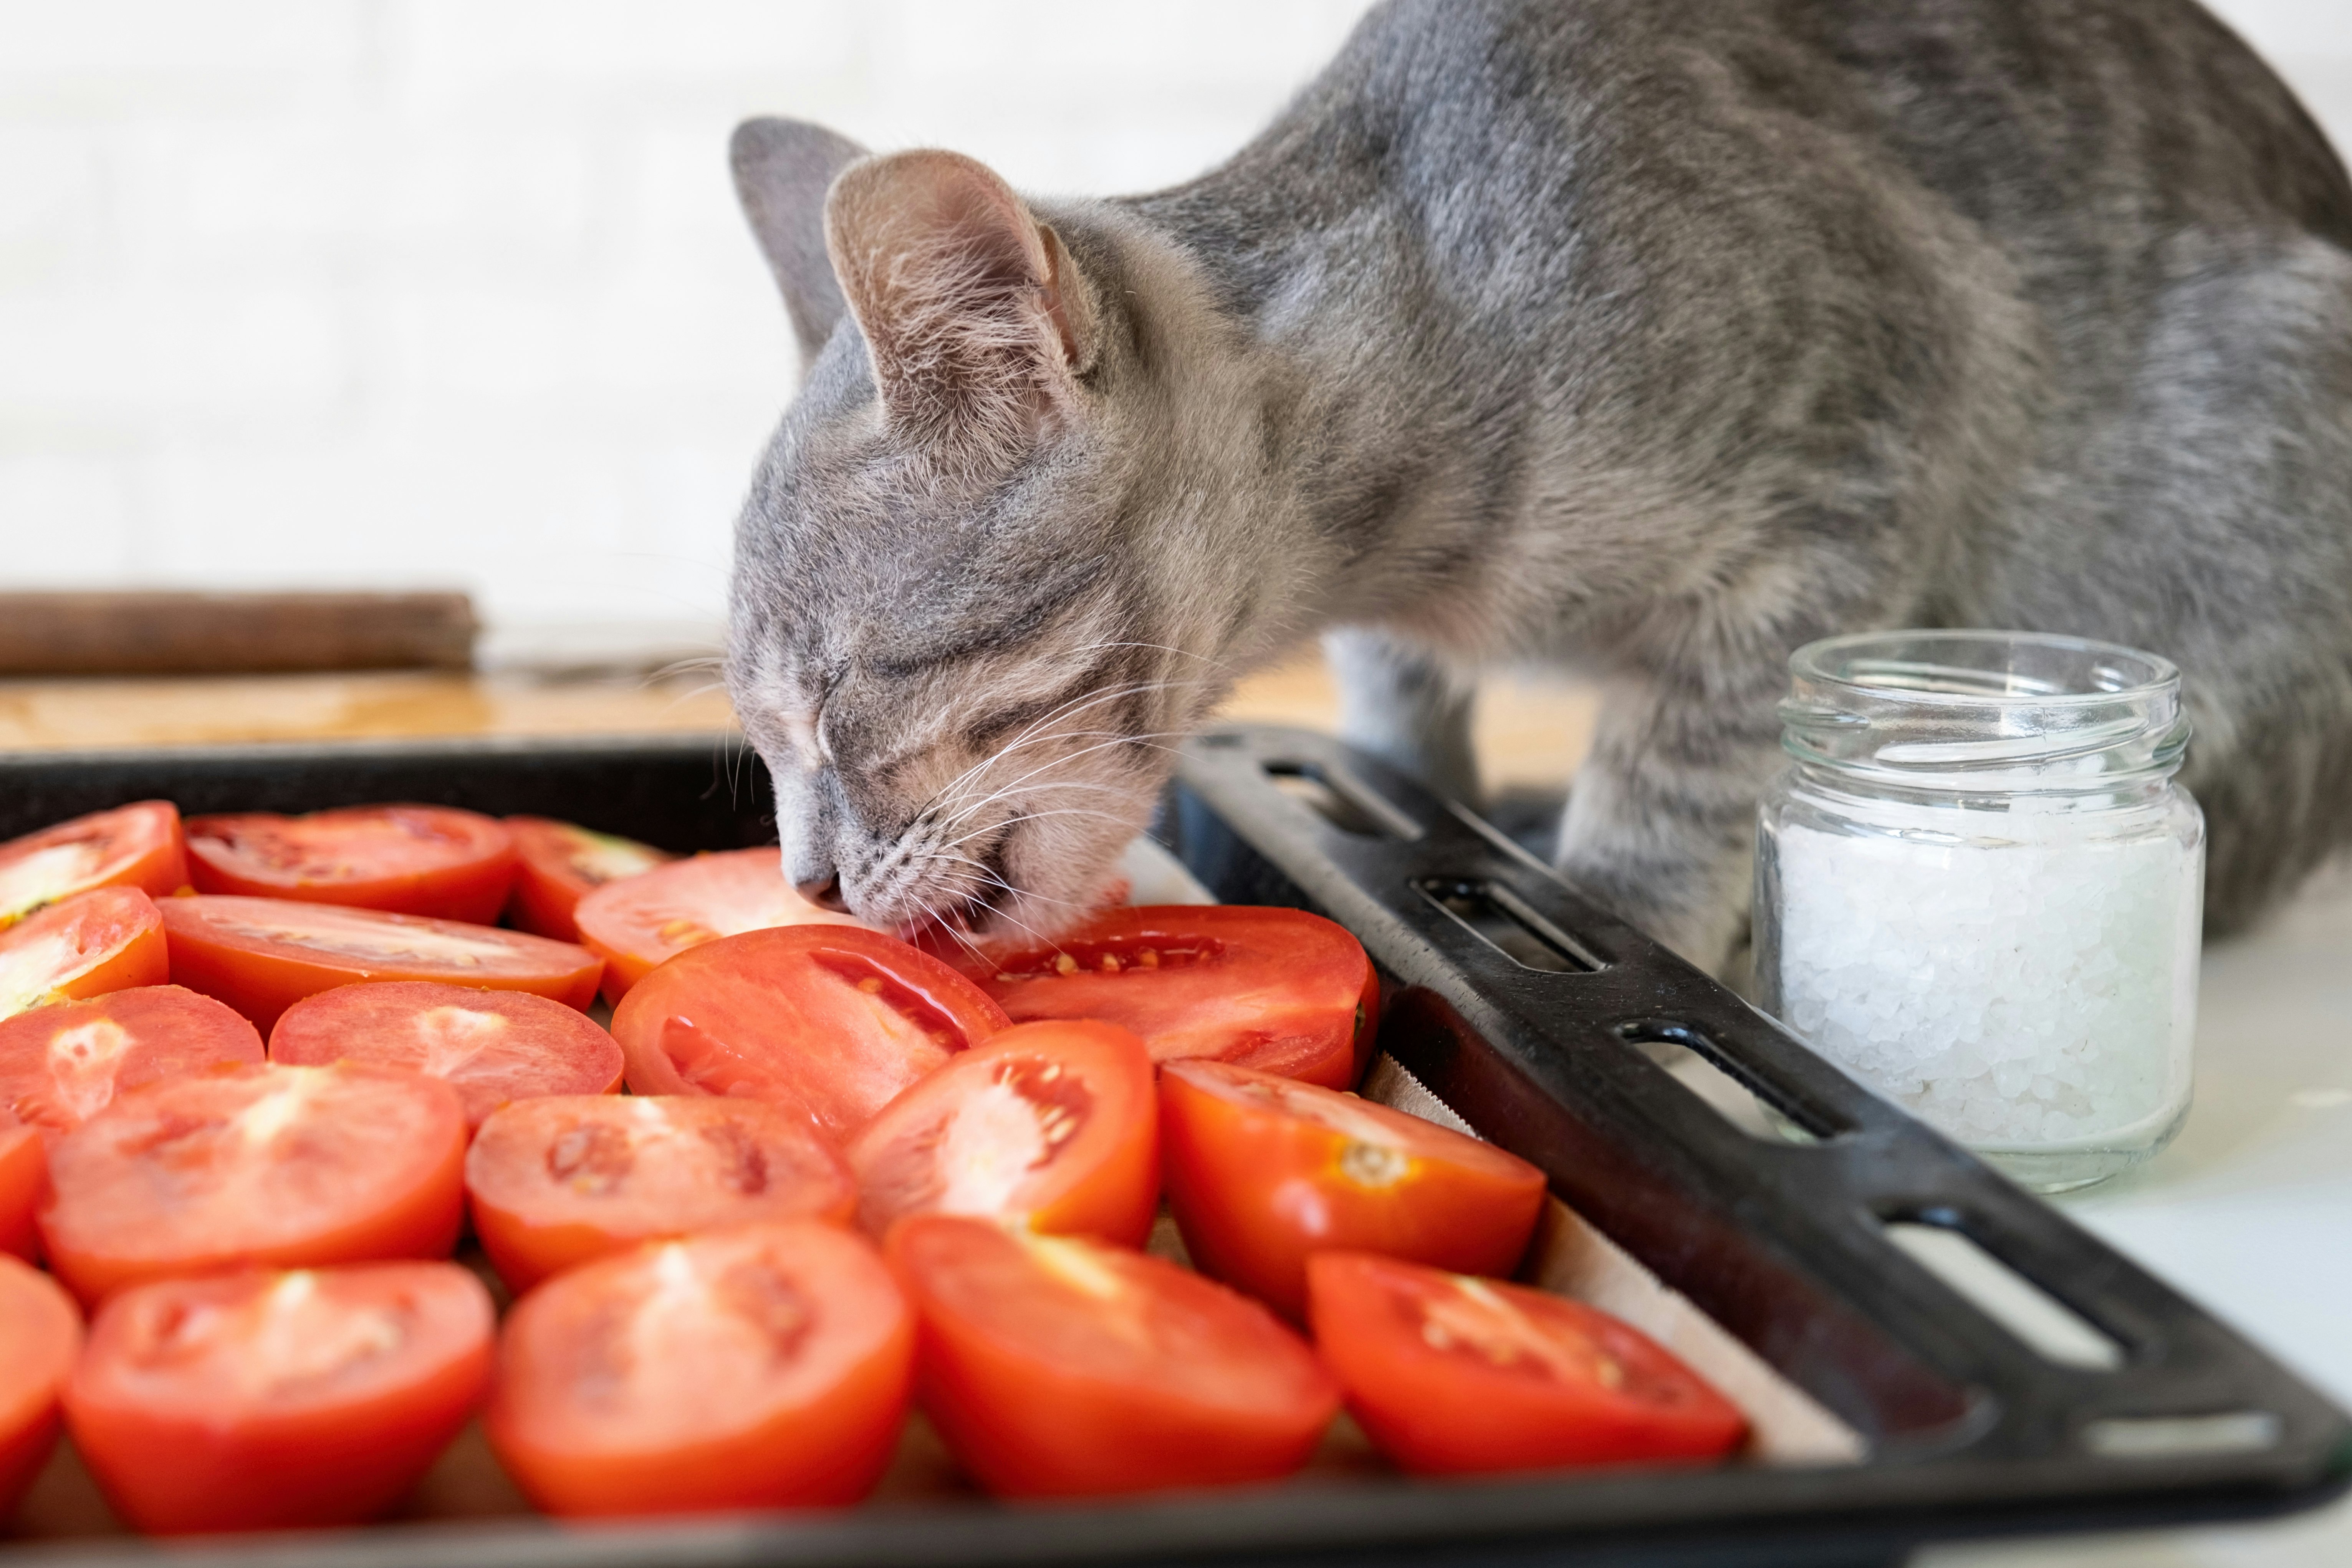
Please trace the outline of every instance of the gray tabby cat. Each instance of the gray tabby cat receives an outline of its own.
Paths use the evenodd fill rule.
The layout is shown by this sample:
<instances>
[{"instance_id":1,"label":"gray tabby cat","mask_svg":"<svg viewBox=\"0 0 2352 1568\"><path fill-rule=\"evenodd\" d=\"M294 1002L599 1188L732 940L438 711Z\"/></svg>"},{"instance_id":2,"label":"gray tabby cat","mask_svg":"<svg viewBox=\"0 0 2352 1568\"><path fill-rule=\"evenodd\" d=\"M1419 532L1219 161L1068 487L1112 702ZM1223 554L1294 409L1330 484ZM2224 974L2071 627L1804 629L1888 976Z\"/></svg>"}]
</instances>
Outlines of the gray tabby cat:
<instances>
[{"instance_id":1,"label":"gray tabby cat","mask_svg":"<svg viewBox=\"0 0 2352 1568\"><path fill-rule=\"evenodd\" d=\"M2063 630L2158 650L2184 667L2198 737L2189 780L2210 822L2210 924L2242 923L2352 835L2352 187L2292 96L2233 36L2188 0L1391 0L1267 131L1221 168L1176 189L1118 201L1024 201L981 164L942 151L874 156L815 126L761 119L737 131L734 168L810 368L763 460L740 525L728 681L751 738L774 772L789 876L876 922L1043 931L1086 907L1171 769L1170 750L1245 671L1321 633L1344 679L1346 733L1465 797L1474 795L1466 678L1495 660L1553 662L1597 673L1610 695L1559 839L1566 875L1703 964L1723 959L1744 921L1755 796L1778 765L1776 705L1794 645L1853 628L1954 625Z\"/></svg>"}]
</instances>

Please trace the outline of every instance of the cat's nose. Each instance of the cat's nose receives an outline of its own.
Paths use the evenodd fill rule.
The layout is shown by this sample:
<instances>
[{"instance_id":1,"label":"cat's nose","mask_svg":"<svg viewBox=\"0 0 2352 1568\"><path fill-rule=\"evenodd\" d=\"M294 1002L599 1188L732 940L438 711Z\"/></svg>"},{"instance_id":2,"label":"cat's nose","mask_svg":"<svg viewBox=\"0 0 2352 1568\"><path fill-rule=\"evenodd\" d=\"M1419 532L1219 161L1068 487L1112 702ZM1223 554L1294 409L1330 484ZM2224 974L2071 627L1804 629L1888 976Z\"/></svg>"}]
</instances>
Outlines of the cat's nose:
<instances>
[{"instance_id":1,"label":"cat's nose","mask_svg":"<svg viewBox=\"0 0 2352 1568\"><path fill-rule=\"evenodd\" d=\"M807 901L833 912L848 912L848 907L842 892L838 874L829 871L822 876L801 880L795 885L799 895Z\"/></svg>"}]
</instances>

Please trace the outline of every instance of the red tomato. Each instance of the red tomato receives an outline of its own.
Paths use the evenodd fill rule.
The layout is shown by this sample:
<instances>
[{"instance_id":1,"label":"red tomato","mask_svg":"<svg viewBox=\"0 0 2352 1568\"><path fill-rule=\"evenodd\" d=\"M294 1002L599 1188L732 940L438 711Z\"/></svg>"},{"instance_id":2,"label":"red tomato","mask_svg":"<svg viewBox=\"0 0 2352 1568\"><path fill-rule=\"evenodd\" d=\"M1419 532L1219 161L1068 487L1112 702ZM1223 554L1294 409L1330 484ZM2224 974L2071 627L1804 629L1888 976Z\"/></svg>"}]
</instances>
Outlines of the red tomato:
<instances>
[{"instance_id":1,"label":"red tomato","mask_svg":"<svg viewBox=\"0 0 2352 1568\"><path fill-rule=\"evenodd\" d=\"M33 1216L47 1189L47 1163L43 1139L37 1128L0 1122L0 1250L30 1262L36 1258L38 1243ZM0 1519L5 1518L5 1502L0 1502Z\"/></svg>"},{"instance_id":2,"label":"red tomato","mask_svg":"<svg viewBox=\"0 0 2352 1568\"><path fill-rule=\"evenodd\" d=\"M149 801L83 816L0 845L0 928L43 906L105 885L136 888L156 898L168 896L187 884L187 868L180 816L170 801Z\"/></svg>"},{"instance_id":3,"label":"red tomato","mask_svg":"<svg viewBox=\"0 0 2352 1568\"><path fill-rule=\"evenodd\" d=\"M448 1262L398 1262L290 1272L259 1271L154 1282L117 1295L95 1316L87 1351L64 1390L65 1413L77 1447L121 1516L143 1532L218 1531L359 1524L382 1513L415 1484L470 1417L489 1384L494 1313L487 1290L467 1270Z\"/></svg>"},{"instance_id":4,"label":"red tomato","mask_svg":"<svg viewBox=\"0 0 2352 1568\"><path fill-rule=\"evenodd\" d=\"M612 1093L622 1085L623 1053L608 1033L576 1009L541 995L425 982L374 982L338 987L298 1001L277 1019L268 1040L268 1059L296 1065L321 1065L346 1059L414 1070L448 1081L461 1095L469 1128L478 1128L490 1113L509 1101L541 1096Z\"/></svg>"},{"instance_id":5,"label":"red tomato","mask_svg":"<svg viewBox=\"0 0 2352 1568\"><path fill-rule=\"evenodd\" d=\"M898 1289L868 1244L847 1230L802 1220L747 1226L646 1246L568 1271L525 1297L508 1316L486 1427L500 1463L536 1505L554 1514L640 1514L852 1503L869 1492L890 1460L908 1407L913 1346L911 1321Z\"/></svg>"},{"instance_id":6,"label":"red tomato","mask_svg":"<svg viewBox=\"0 0 2352 1568\"><path fill-rule=\"evenodd\" d=\"M922 1404L957 1458L992 1492L1010 1496L1101 1494L1268 1479L1292 1472L1306 1461L1338 1408L1340 1392L1304 1342L1265 1309L1222 1286L1153 1256L1080 1240L1027 1234L973 1218L929 1215L905 1220L892 1231L887 1250L919 1320L919 1381Z\"/></svg>"},{"instance_id":7,"label":"red tomato","mask_svg":"<svg viewBox=\"0 0 2352 1568\"><path fill-rule=\"evenodd\" d=\"M518 873L505 915L509 923L533 933L565 942L581 941L573 912L581 898L604 884L645 873L676 858L667 852L624 837L598 833L567 822L519 815L503 818L519 853Z\"/></svg>"},{"instance_id":8,"label":"red tomato","mask_svg":"<svg viewBox=\"0 0 2352 1568\"><path fill-rule=\"evenodd\" d=\"M636 1094L732 1094L785 1105L835 1140L856 1131L908 1086L943 1064L950 1055L1005 1026L1003 1012L968 980L938 960L882 933L845 925L804 925L746 932L698 946L667 962L631 990L614 1014L613 1031L626 1056L628 1086Z\"/></svg>"},{"instance_id":9,"label":"red tomato","mask_svg":"<svg viewBox=\"0 0 2352 1568\"><path fill-rule=\"evenodd\" d=\"M297 816L257 813L193 817L185 825L191 878L198 892L289 899L485 924L497 920L515 877L516 853L510 834L498 820L467 811L427 805L391 805L322 811Z\"/></svg>"},{"instance_id":10,"label":"red tomato","mask_svg":"<svg viewBox=\"0 0 2352 1568\"><path fill-rule=\"evenodd\" d=\"M1308 1260L1309 1314L1318 1349L1347 1390L1350 1410L1381 1452L1409 1471L1439 1475L1625 1462L1704 1459L1726 1455L1740 1442L1748 1425L1740 1411L1663 1348L1623 1321L1580 1303L1532 1289L1455 1274L1368 1254L1326 1251Z\"/></svg>"},{"instance_id":11,"label":"red tomato","mask_svg":"<svg viewBox=\"0 0 2352 1568\"><path fill-rule=\"evenodd\" d=\"M779 850L770 847L698 856L598 888L583 898L574 910L582 942L607 962L604 991L616 1006L627 991L656 965L701 943L757 930L806 924L861 926L854 916L826 910L803 900L783 880Z\"/></svg>"},{"instance_id":12,"label":"red tomato","mask_svg":"<svg viewBox=\"0 0 2352 1568\"><path fill-rule=\"evenodd\" d=\"M466 1182L477 1234L503 1281L519 1293L550 1275L644 1241L764 1221L812 1218L846 1226L856 1208L856 1185L839 1157L797 1118L760 1101L704 1096L583 1096L541 1099L510 1104L486 1121L466 1157Z\"/></svg>"},{"instance_id":13,"label":"red tomato","mask_svg":"<svg viewBox=\"0 0 2352 1568\"><path fill-rule=\"evenodd\" d=\"M1307 1255L1320 1250L1374 1251L1464 1273L1507 1274L1522 1254L1545 1202L1546 1180L1535 1166L1476 1139L1354 1096L1223 1063L1181 1060L1168 1064L1160 1079L1162 1152L1171 1207L1192 1258L1203 1271L1261 1298L1295 1321L1305 1318Z\"/></svg>"},{"instance_id":14,"label":"red tomato","mask_svg":"<svg viewBox=\"0 0 2352 1568\"><path fill-rule=\"evenodd\" d=\"M72 1300L50 1278L12 1258L0 1258L0 1521L5 1521L21 1495L46 1461L58 1430L58 1399L82 1347L82 1323Z\"/></svg>"},{"instance_id":15,"label":"red tomato","mask_svg":"<svg viewBox=\"0 0 2352 1568\"><path fill-rule=\"evenodd\" d=\"M117 991L90 999L37 1008L0 1022L0 1109L56 1136L70 1131L109 1104L117 1092L155 1079L218 1065L257 1064L265 1058L261 1037L247 1019L214 998L178 986L153 985Z\"/></svg>"},{"instance_id":16,"label":"red tomato","mask_svg":"<svg viewBox=\"0 0 2352 1568\"><path fill-rule=\"evenodd\" d=\"M201 896L166 900L162 910L173 982L224 1000L266 1030L295 1002L320 992L362 981L434 981L487 989L530 992L584 1010L593 1000L602 963L581 947L484 926L284 900Z\"/></svg>"},{"instance_id":17,"label":"red tomato","mask_svg":"<svg viewBox=\"0 0 2352 1568\"><path fill-rule=\"evenodd\" d=\"M956 1056L892 1100L847 1146L847 1158L857 1177L860 1224L877 1237L908 1213L940 1213L1017 1218L1042 1233L1088 1235L1132 1246L1142 1245L1155 1218L1159 1181L1153 1066L1140 1041L1125 1028L1090 1021L1017 1025Z\"/></svg>"},{"instance_id":18,"label":"red tomato","mask_svg":"<svg viewBox=\"0 0 2352 1568\"><path fill-rule=\"evenodd\" d=\"M1377 1021L1378 981L1362 948L1346 930L1318 916L1290 909L1236 906L1147 906L1110 910L1093 916L1053 943L960 963L1018 1023L1047 1018L1093 1017L1121 1024L1143 1037L1156 1062L1194 1058L1225 1060L1336 1088L1349 1087Z\"/></svg>"},{"instance_id":19,"label":"red tomato","mask_svg":"<svg viewBox=\"0 0 2352 1568\"><path fill-rule=\"evenodd\" d=\"M57 1142L49 1152L51 1194L37 1218L51 1266L75 1293L89 1302L150 1279L246 1266L307 1266L447 1255L462 1215L463 1109L454 1089L420 1074L344 1063L324 1068L261 1065L162 1079L120 1094L110 1107Z\"/></svg>"},{"instance_id":20,"label":"red tomato","mask_svg":"<svg viewBox=\"0 0 2352 1568\"><path fill-rule=\"evenodd\" d=\"M169 958L157 906L144 892L127 887L104 887L65 899L0 931L0 1019L50 1003L85 998L137 986L162 984L168 977Z\"/></svg>"}]
</instances>

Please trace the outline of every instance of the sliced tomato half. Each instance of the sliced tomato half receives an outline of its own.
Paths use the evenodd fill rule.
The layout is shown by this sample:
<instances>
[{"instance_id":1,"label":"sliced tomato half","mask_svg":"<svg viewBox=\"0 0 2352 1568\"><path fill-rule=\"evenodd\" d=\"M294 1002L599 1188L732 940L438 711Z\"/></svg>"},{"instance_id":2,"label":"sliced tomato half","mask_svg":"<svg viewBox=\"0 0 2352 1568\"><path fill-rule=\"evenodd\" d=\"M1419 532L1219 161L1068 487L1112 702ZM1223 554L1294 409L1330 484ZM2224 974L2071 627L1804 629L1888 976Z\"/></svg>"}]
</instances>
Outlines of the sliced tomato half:
<instances>
[{"instance_id":1,"label":"sliced tomato half","mask_svg":"<svg viewBox=\"0 0 2352 1568\"><path fill-rule=\"evenodd\" d=\"M59 1427L59 1399L82 1347L82 1317L67 1293L49 1277L10 1257L0 1261L0 1521L5 1521L48 1457Z\"/></svg>"},{"instance_id":2,"label":"sliced tomato half","mask_svg":"<svg viewBox=\"0 0 2352 1568\"><path fill-rule=\"evenodd\" d=\"M631 990L614 1013L613 1030L627 1058L627 1085L637 1094L718 1094L763 1100L788 1107L833 1140L854 1133L907 1087L945 1063L950 1056L1005 1026L1004 1014L978 987L945 963L890 937L861 927L830 924L761 930L711 941L670 959Z\"/></svg>"},{"instance_id":3,"label":"sliced tomato half","mask_svg":"<svg viewBox=\"0 0 2352 1568\"><path fill-rule=\"evenodd\" d=\"M1090 1021L1050 1021L1011 1027L955 1056L890 1101L847 1146L847 1157L858 1181L860 1225L877 1238L909 1213L944 1213L1016 1219L1043 1233L1086 1235L1140 1247L1155 1218L1160 1176L1152 1064L1140 1040L1124 1027Z\"/></svg>"},{"instance_id":4,"label":"sliced tomato half","mask_svg":"<svg viewBox=\"0 0 2352 1568\"><path fill-rule=\"evenodd\" d=\"M1276 1479L1303 1466L1339 1405L1339 1390L1303 1341L1256 1302L1157 1257L1070 1237L1044 1237L964 1216L918 1215L895 1227L886 1250L919 1318L919 1388L924 1406L960 1463L992 1492L1008 1496L1107 1494Z\"/></svg>"},{"instance_id":5,"label":"sliced tomato half","mask_svg":"<svg viewBox=\"0 0 2352 1568\"><path fill-rule=\"evenodd\" d=\"M1160 1080L1162 1150L1171 1207L1192 1258L1203 1271L1259 1297L1295 1321L1304 1320L1307 1255L1331 1249L1378 1252L1467 1274L1508 1274L1524 1250L1543 1206L1547 1181L1534 1165L1475 1138L1349 1094L1223 1063L1190 1060L1168 1063Z\"/></svg>"},{"instance_id":6,"label":"sliced tomato half","mask_svg":"<svg viewBox=\"0 0 2352 1568\"><path fill-rule=\"evenodd\" d=\"M37 1219L51 1266L78 1296L90 1302L147 1279L250 1266L309 1267L345 1262L443 1257L452 1249L461 1220L466 1131L461 1102L448 1084L423 1075L345 1062L324 1068L264 1065L184 1075L129 1089L49 1150L50 1194Z\"/></svg>"},{"instance_id":7,"label":"sliced tomato half","mask_svg":"<svg viewBox=\"0 0 2352 1568\"><path fill-rule=\"evenodd\" d=\"M1365 1253L1325 1252L1308 1260L1309 1313L1318 1349L1347 1390L1349 1407L1378 1448L1405 1469L1433 1474L1508 1471L1598 1464L1703 1460L1725 1456L1740 1443L1748 1425L1740 1411L1676 1358L1627 1323L1579 1302L1533 1289L1451 1273Z\"/></svg>"},{"instance_id":8,"label":"sliced tomato half","mask_svg":"<svg viewBox=\"0 0 2352 1568\"><path fill-rule=\"evenodd\" d=\"M133 987L162 984L169 976L169 957L157 905L143 892L128 887L105 887L61 900L0 932L0 1019L47 1004L80 999Z\"/></svg>"},{"instance_id":9,"label":"sliced tomato half","mask_svg":"<svg viewBox=\"0 0 2352 1568\"><path fill-rule=\"evenodd\" d=\"M913 1346L910 1316L890 1276L866 1241L847 1230L808 1221L744 1226L640 1247L562 1274L523 1299L507 1318L486 1426L499 1460L531 1500L548 1512L571 1515L647 1514L855 1503L871 1490L891 1458L908 1409Z\"/></svg>"},{"instance_id":10,"label":"sliced tomato half","mask_svg":"<svg viewBox=\"0 0 2352 1568\"><path fill-rule=\"evenodd\" d=\"M467 1156L466 1181L476 1232L501 1279L518 1293L551 1275L644 1241L763 1221L810 1218L846 1226L855 1211L856 1187L843 1161L801 1119L755 1100L633 1095L537 1099L509 1105L484 1122Z\"/></svg>"},{"instance_id":11,"label":"sliced tomato half","mask_svg":"<svg viewBox=\"0 0 2352 1568\"><path fill-rule=\"evenodd\" d=\"M298 1065L322 1065L344 1059L418 1071L447 1081L459 1092L471 1128L508 1102L541 1096L610 1094L622 1083L623 1059L619 1046L607 1032L573 1007L528 992L490 990L430 982L371 982L334 988L298 1001L277 1019L268 1039L269 1060Z\"/></svg>"},{"instance_id":12,"label":"sliced tomato half","mask_svg":"<svg viewBox=\"0 0 2352 1568\"><path fill-rule=\"evenodd\" d=\"M646 873L676 858L669 853L625 837L599 833L571 823L541 817L519 816L502 819L515 841L519 858L517 875L505 916L515 927L555 940L577 942L580 939L574 914L579 900L604 884Z\"/></svg>"},{"instance_id":13,"label":"sliced tomato half","mask_svg":"<svg viewBox=\"0 0 2352 1568\"><path fill-rule=\"evenodd\" d=\"M295 900L233 896L196 896L167 900L162 907L173 983L218 997L267 1030L292 1003L329 989L364 981L431 981L487 989L530 992L583 1010L593 1001L602 963L582 947L491 927Z\"/></svg>"},{"instance_id":14,"label":"sliced tomato half","mask_svg":"<svg viewBox=\"0 0 2352 1568\"><path fill-rule=\"evenodd\" d=\"M265 1059L262 1038L250 1022L219 1001L177 985L151 985L116 991L87 1000L51 1005L0 1021L0 1110L60 1136L105 1108L119 1091L156 1079L215 1066L256 1064Z\"/></svg>"},{"instance_id":15,"label":"sliced tomato half","mask_svg":"<svg viewBox=\"0 0 2352 1568\"><path fill-rule=\"evenodd\" d=\"M457 1264L406 1261L288 1272L257 1271L155 1282L115 1296L95 1318L85 1353L64 1390L65 1411L77 1447L121 1516L143 1532L168 1533L351 1525L376 1518L409 1489L456 1436L487 1393L492 1358L493 1306L482 1284Z\"/></svg>"},{"instance_id":16,"label":"sliced tomato half","mask_svg":"<svg viewBox=\"0 0 2352 1568\"><path fill-rule=\"evenodd\" d=\"M36 1258L38 1247L34 1216L47 1189L47 1164L43 1138L37 1128L0 1121L0 1250L30 1262ZM5 1503L0 1503L0 1518L5 1518Z\"/></svg>"},{"instance_id":17,"label":"sliced tomato half","mask_svg":"<svg viewBox=\"0 0 2352 1568\"><path fill-rule=\"evenodd\" d=\"M1195 1058L1225 1060L1342 1089L1349 1086L1366 1056L1377 1020L1378 981L1364 950L1343 927L1302 910L1241 906L1170 905L1115 909L1093 916L1054 942L959 962L1015 1020L1091 1017L1121 1024L1143 1037L1156 1062Z\"/></svg>"},{"instance_id":18,"label":"sliced tomato half","mask_svg":"<svg viewBox=\"0 0 2352 1568\"><path fill-rule=\"evenodd\" d=\"M83 816L0 845L0 928L44 906L81 892L106 886L133 887L159 899L187 886L188 875L181 820L176 807L169 801L148 801Z\"/></svg>"},{"instance_id":19,"label":"sliced tomato half","mask_svg":"<svg viewBox=\"0 0 2352 1568\"><path fill-rule=\"evenodd\" d=\"M191 877L198 892L280 898L487 924L498 919L515 877L516 852L510 833L496 819L468 811L430 805L388 805L321 811L296 816L255 813L193 817L184 824Z\"/></svg>"},{"instance_id":20,"label":"sliced tomato half","mask_svg":"<svg viewBox=\"0 0 2352 1568\"><path fill-rule=\"evenodd\" d=\"M600 887L582 898L574 911L582 942L607 962L604 991L616 1006L628 990L656 966L689 949L718 939L759 930L805 924L862 926L854 916L830 911L803 900L782 878L780 851L772 847L700 855Z\"/></svg>"}]
</instances>

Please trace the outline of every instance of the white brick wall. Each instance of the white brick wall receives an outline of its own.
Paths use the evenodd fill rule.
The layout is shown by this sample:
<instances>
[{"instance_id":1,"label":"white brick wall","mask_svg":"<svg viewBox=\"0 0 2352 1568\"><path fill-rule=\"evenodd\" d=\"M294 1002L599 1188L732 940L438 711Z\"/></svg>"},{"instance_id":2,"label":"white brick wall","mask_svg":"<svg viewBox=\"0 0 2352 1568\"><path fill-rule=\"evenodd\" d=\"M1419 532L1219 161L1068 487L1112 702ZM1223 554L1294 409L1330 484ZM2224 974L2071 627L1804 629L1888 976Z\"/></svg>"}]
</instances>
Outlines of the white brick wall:
<instances>
[{"instance_id":1,"label":"white brick wall","mask_svg":"<svg viewBox=\"0 0 2352 1568\"><path fill-rule=\"evenodd\" d=\"M780 110L824 121L875 145L950 144L987 159L1027 189L1090 192L1139 189L1189 176L1237 145L1332 49L1365 0L0 0L0 584L457 584L474 590L510 648L592 623L625 634L705 633L720 602L729 525L752 457L793 385L793 356L781 310L736 213L722 155L727 131L746 113ZM2220 7L2288 73L2340 142L2352 145L2352 0L2229 0Z\"/></svg>"}]
</instances>

